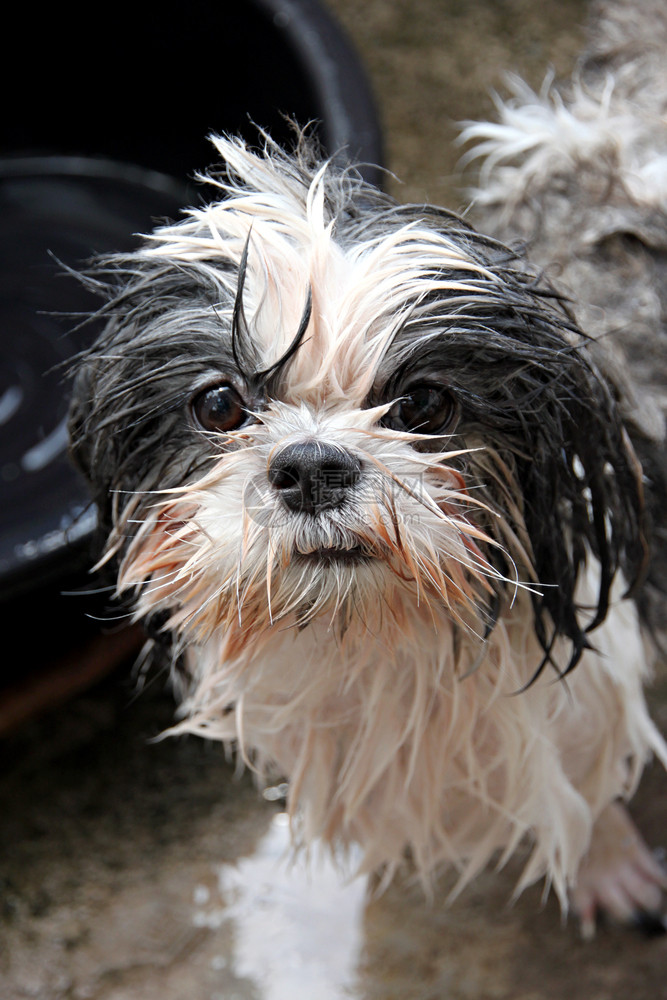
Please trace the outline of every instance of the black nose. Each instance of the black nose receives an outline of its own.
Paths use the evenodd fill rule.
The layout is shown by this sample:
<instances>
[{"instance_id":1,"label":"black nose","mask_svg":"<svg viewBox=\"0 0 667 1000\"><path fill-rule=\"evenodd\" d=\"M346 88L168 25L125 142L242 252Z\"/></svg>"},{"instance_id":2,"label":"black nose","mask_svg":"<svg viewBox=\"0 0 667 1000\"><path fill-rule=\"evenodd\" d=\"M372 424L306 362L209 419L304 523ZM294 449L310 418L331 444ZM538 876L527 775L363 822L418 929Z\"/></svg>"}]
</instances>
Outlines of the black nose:
<instances>
[{"instance_id":1,"label":"black nose","mask_svg":"<svg viewBox=\"0 0 667 1000\"><path fill-rule=\"evenodd\" d=\"M349 489L360 479L361 461L344 449L314 441L304 441L287 446L277 453L270 463L268 473L269 482L275 490L279 491L282 500L291 510L314 514L343 504Z\"/></svg>"}]
</instances>

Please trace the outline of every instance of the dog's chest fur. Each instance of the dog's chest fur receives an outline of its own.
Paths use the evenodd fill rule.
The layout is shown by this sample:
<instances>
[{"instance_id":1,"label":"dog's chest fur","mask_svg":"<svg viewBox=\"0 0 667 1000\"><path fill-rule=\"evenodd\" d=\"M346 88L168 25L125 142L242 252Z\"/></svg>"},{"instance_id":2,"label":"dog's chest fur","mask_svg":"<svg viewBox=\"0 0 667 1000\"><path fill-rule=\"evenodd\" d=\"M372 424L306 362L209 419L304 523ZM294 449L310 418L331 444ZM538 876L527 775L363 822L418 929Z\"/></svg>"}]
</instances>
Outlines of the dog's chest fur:
<instances>
[{"instance_id":1,"label":"dog's chest fur","mask_svg":"<svg viewBox=\"0 0 667 1000\"><path fill-rule=\"evenodd\" d=\"M234 636L210 640L201 648L187 651L196 686L184 709L187 718L175 729L230 741L266 781L290 776L290 801L297 837L309 842L320 837L337 847L359 843L364 847L363 870L394 869L403 861L406 844L419 873L426 879L441 863L453 863L459 872L459 889L500 851L510 854L529 834L534 844L523 875L522 886L548 874L563 901L589 837L594 816L613 798L631 792L641 772L647 731L653 731L640 693L645 659L633 606L621 604L597 634L598 655L587 654L567 686L546 676L519 694L532 675L539 650L523 595L486 642L482 658L479 639L461 634L446 616L411 609L409 622L384 622L374 635L365 623L353 622L338 639L324 621L299 632L279 628L229 655ZM625 651L621 670L613 654L619 647Z\"/></svg>"}]
</instances>

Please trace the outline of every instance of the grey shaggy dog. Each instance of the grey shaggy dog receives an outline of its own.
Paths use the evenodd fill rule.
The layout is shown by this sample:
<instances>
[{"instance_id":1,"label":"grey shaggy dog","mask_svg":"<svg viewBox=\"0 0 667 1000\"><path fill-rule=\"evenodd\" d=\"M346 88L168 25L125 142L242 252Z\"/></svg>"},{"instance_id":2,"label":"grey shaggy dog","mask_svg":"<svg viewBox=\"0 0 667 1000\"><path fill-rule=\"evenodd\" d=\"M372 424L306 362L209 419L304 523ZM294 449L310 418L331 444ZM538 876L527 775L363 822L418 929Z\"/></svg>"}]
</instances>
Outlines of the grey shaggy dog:
<instances>
[{"instance_id":1,"label":"grey shaggy dog","mask_svg":"<svg viewBox=\"0 0 667 1000\"><path fill-rule=\"evenodd\" d=\"M667 10L662 0L605 0L591 4L587 47L571 81L554 85L548 77L540 94L533 93L518 78L510 79L511 99L498 102L498 123L468 123L462 138L473 146L465 160L484 158L471 214L484 230L513 245L526 247L531 264L543 267L550 284L562 292L579 325L592 338L591 353L612 383L618 405L644 470L647 506L652 524L652 554L648 582L640 597L654 624L663 631L667 626L667 462L667 176Z\"/></svg>"},{"instance_id":2,"label":"grey shaggy dog","mask_svg":"<svg viewBox=\"0 0 667 1000\"><path fill-rule=\"evenodd\" d=\"M270 142L254 152L238 139L213 138L223 165L205 179L215 198L152 234L135 254L99 260L85 279L103 298L104 331L76 365L70 424L73 457L90 482L118 595L152 635L151 653L169 664L182 707L176 729L226 741L262 781L285 777L295 843L326 842L335 850L360 845L363 870L391 877L406 861L425 883L446 865L458 872L457 893L488 863L522 851L526 863L517 890L543 877L591 934L598 910L627 921L643 911L659 918L665 877L618 801L630 797L652 752L667 765L667 747L648 716L643 694L664 597L665 281L665 18L659 6L644 5L648 29L620 2L597 11L591 47L573 84L534 95L519 83L496 124L470 124L463 136L484 159L475 207L491 237L442 208L400 204L322 156L304 137L289 154Z\"/></svg>"}]
</instances>

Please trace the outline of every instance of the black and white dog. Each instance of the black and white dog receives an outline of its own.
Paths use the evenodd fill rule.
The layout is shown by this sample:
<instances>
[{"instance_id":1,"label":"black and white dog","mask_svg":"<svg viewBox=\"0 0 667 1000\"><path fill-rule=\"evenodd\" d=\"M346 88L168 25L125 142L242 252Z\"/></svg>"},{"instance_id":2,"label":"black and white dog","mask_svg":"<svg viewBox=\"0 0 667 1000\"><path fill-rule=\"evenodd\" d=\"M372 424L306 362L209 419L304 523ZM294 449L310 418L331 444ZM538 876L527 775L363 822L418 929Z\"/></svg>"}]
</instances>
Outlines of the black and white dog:
<instances>
[{"instance_id":1,"label":"black and white dog","mask_svg":"<svg viewBox=\"0 0 667 1000\"><path fill-rule=\"evenodd\" d=\"M667 168L665 64L648 46L621 61L617 43L625 8L614 6L598 31L579 83L502 106L499 125L470 125L466 134L487 157L477 203L502 241L481 235L454 214L431 206L403 205L321 158L305 139L288 155L269 141L257 152L236 138L213 139L223 166L208 178L214 200L148 236L138 253L99 261L90 283L105 295L106 328L77 367L71 416L72 454L89 479L108 537L105 561L118 565L117 588L171 659L183 709L177 729L229 742L261 777L284 776L296 841L362 845L365 869L390 877L406 856L424 879L445 864L456 866L459 890L489 862L530 844L519 888L545 877L565 906L571 898L589 933L599 907L620 918L660 909L664 876L618 801L631 795L652 752L667 765L667 747L648 716L642 689L652 657L643 623L654 607L661 565L655 551L664 482L665 394L665 273ZM505 245L517 237L533 245L534 264ZM554 259L559 290L537 276ZM571 308L560 289L575 291Z\"/></svg>"}]
</instances>

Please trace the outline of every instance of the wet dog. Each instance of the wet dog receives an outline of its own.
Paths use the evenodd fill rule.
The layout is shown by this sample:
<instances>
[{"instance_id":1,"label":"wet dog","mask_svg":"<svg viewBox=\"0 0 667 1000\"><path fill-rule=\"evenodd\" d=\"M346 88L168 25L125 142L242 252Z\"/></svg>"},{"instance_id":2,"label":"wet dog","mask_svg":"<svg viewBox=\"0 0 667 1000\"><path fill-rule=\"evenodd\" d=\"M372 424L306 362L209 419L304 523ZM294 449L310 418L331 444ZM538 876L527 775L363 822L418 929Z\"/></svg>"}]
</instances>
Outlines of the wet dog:
<instances>
[{"instance_id":1,"label":"wet dog","mask_svg":"<svg viewBox=\"0 0 667 1000\"><path fill-rule=\"evenodd\" d=\"M270 142L254 152L237 138L214 138L221 165L207 179L213 200L149 235L137 253L100 260L87 280L104 297L105 329L77 365L70 422L73 457L90 482L107 540L103 562L117 567L117 591L151 633L156 654L168 658L183 709L176 729L226 741L261 778L285 777L295 841L361 845L364 869L390 877L406 858L425 880L444 865L455 866L458 891L489 863L530 845L518 889L542 878L578 910L588 932L600 907L621 918L659 910L664 877L619 802L631 795L652 752L667 765L667 748L648 715L642 689L652 663L645 625L659 605L659 506L650 499L664 477L664 399L645 351L635 371L625 362L663 290L652 273L644 295L624 296L613 262L634 272L654 250L642 227L614 229L617 190L598 149L584 162L576 143L568 150L576 201L565 177L554 187L546 174L556 158L542 143L520 142L517 107L502 106L511 124L469 127L466 137L487 144L486 196L477 199L502 241L433 206L400 205L349 169L324 160L305 138L288 154ZM545 276L539 238L563 225L560 281L576 276L574 305ZM577 114L576 102L555 91L532 100L548 115ZM612 68L590 105L609 108L625 76ZM584 259L577 244L600 211L603 234ZM611 284L615 298L590 296L598 269ZM508 244L516 235L534 243L536 265ZM664 216L640 216L665 238ZM589 63L605 79L600 52Z\"/></svg>"}]
</instances>

